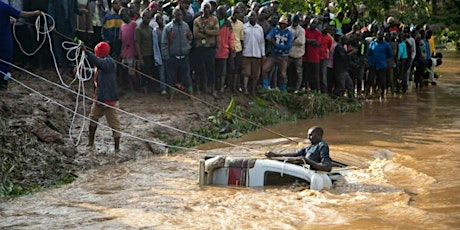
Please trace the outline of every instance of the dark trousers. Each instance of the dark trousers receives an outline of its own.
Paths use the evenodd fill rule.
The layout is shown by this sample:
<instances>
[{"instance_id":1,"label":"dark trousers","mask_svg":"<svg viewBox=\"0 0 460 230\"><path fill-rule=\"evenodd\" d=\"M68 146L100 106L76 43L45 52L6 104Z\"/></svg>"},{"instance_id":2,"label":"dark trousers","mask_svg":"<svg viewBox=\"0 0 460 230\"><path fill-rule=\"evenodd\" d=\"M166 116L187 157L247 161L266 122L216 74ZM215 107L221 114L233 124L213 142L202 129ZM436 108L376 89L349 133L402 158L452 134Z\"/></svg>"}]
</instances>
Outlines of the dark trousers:
<instances>
[{"instance_id":1,"label":"dark trousers","mask_svg":"<svg viewBox=\"0 0 460 230\"><path fill-rule=\"evenodd\" d=\"M152 55L150 56L143 56L144 65L141 68L141 72L149 76L141 76L140 79L141 86L148 89L151 88L153 88L153 80L150 78L154 78L155 70L156 67L155 66L154 56Z\"/></svg>"},{"instance_id":2,"label":"dark trousers","mask_svg":"<svg viewBox=\"0 0 460 230\"><path fill-rule=\"evenodd\" d=\"M424 86L423 81L425 77L425 75L426 63L422 61L419 61L416 66L414 74L414 82L416 86L416 88L421 88Z\"/></svg>"},{"instance_id":3,"label":"dark trousers","mask_svg":"<svg viewBox=\"0 0 460 230\"><path fill-rule=\"evenodd\" d=\"M174 87L177 82L177 78L187 89L190 89L192 85L190 76L190 72L189 57L185 55L182 59L182 57L176 58L178 57L171 57L167 60L166 64L167 68L168 84Z\"/></svg>"},{"instance_id":4,"label":"dark trousers","mask_svg":"<svg viewBox=\"0 0 460 230\"><path fill-rule=\"evenodd\" d=\"M336 73L336 83L334 91L334 95L340 96L344 96L343 95L346 89L350 94L353 94L354 92L354 85L352 80L348 71L344 71L340 73Z\"/></svg>"},{"instance_id":5,"label":"dark trousers","mask_svg":"<svg viewBox=\"0 0 460 230\"><path fill-rule=\"evenodd\" d=\"M320 81L319 74L320 76L319 66L320 68L319 63L304 62L304 70L303 74L306 87L309 86L311 89L312 90L320 91Z\"/></svg>"},{"instance_id":6,"label":"dark trousers","mask_svg":"<svg viewBox=\"0 0 460 230\"><path fill-rule=\"evenodd\" d=\"M196 47L195 49L196 55L194 56L198 59L196 61L197 65L196 69L197 71L196 76L197 86L200 90L204 90L206 87L215 86L215 47Z\"/></svg>"},{"instance_id":7,"label":"dark trousers","mask_svg":"<svg viewBox=\"0 0 460 230\"><path fill-rule=\"evenodd\" d=\"M387 77L386 72L387 74L387 69L376 69L375 71L376 75L376 79L382 96L383 95L384 95L387 85Z\"/></svg>"},{"instance_id":8,"label":"dark trousers","mask_svg":"<svg viewBox=\"0 0 460 230\"><path fill-rule=\"evenodd\" d=\"M230 54L227 63L228 74L229 76L227 81L227 85L234 91L236 91L241 85L241 81L240 77L242 69L242 61L243 57L242 56L242 52L237 52L234 58Z\"/></svg>"},{"instance_id":9,"label":"dark trousers","mask_svg":"<svg viewBox=\"0 0 460 230\"><path fill-rule=\"evenodd\" d=\"M293 77L291 79L288 74L288 82L293 82L292 86L297 90L301 89L303 74L302 59L300 58L295 58L289 57L288 60L288 70L291 65L293 66L293 70L292 73Z\"/></svg>"},{"instance_id":10,"label":"dark trousers","mask_svg":"<svg viewBox=\"0 0 460 230\"><path fill-rule=\"evenodd\" d=\"M333 90L335 86L335 77L334 70L335 69L327 67L327 90L328 94L332 94Z\"/></svg>"}]
</instances>

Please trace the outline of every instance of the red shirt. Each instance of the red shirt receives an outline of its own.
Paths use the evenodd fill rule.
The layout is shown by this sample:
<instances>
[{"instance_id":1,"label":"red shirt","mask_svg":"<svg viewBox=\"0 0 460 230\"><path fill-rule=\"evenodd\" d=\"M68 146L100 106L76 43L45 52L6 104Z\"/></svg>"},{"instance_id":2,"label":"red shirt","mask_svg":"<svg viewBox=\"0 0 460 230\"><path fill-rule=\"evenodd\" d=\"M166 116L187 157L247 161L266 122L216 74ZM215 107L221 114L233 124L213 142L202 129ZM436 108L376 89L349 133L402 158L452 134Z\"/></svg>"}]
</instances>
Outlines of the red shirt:
<instances>
[{"instance_id":1,"label":"red shirt","mask_svg":"<svg viewBox=\"0 0 460 230\"><path fill-rule=\"evenodd\" d=\"M323 34L321 35L322 37L320 49L320 60L328 59L329 57L330 50L332 46L332 37L328 34Z\"/></svg>"},{"instance_id":2,"label":"red shirt","mask_svg":"<svg viewBox=\"0 0 460 230\"><path fill-rule=\"evenodd\" d=\"M314 46L308 45L308 41L306 41L305 49L305 53L302 59L303 62L318 63L320 62L320 46ZM309 29L305 29L305 32L306 40L311 39L313 39L321 43L321 33L317 29L313 30Z\"/></svg>"},{"instance_id":3,"label":"red shirt","mask_svg":"<svg viewBox=\"0 0 460 230\"><path fill-rule=\"evenodd\" d=\"M394 26L389 28L389 32L396 32L400 29L399 28L398 26Z\"/></svg>"}]
</instances>

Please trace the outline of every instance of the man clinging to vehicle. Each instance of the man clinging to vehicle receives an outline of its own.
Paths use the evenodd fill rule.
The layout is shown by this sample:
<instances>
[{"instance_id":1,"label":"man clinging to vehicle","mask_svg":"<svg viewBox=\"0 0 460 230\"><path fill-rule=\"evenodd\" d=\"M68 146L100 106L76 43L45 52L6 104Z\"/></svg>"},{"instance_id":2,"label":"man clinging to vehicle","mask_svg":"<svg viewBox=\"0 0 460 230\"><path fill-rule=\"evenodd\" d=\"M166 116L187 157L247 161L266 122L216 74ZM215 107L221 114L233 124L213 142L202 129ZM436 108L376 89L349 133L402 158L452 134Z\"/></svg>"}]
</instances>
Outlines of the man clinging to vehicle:
<instances>
[{"instance_id":1,"label":"man clinging to vehicle","mask_svg":"<svg viewBox=\"0 0 460 230\"><path fill-rule=\"evenodd\" d=\"M312 126L308 131L308 138L311 143L310 145L300 149L295 153L279 154L269 151L265 154L268 158L277 157L304 157L306 163L309 164L311 169L316 170L325 171L329 172L332 168L332 161L329 155L329 148L327 143L322 139L323 133L323 129L318 126Z\"/></svg>"}]
</instances>

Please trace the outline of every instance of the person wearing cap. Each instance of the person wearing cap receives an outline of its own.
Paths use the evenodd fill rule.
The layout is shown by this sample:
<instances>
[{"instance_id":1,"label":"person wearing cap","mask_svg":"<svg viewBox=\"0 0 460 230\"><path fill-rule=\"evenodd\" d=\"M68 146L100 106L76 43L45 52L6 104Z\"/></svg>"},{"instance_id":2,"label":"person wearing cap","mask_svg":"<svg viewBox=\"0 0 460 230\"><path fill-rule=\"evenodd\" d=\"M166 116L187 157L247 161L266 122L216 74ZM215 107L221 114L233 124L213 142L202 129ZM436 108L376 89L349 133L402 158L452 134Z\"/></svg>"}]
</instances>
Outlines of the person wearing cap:
<instances>
[{"instance_id":1,"label":"person wearing cap","mask_svg":"<svg viewBox=\"0 0 460 230\"><path fill-rule=\"evenodd\" d=\"M244 37L243 54L242 68L243 84L243 90L244 94L255 94L257 84L259 80L261 67L262 63L262 58L265 57L265 41L263 28L257 23L257 14L254 10L248 13L248 22L244 24ZM248 88L249 79L251 79L251 90L249 93Z\"/></svg>"},{"instance_id":2,"label":"person wearing cap","mask_svg":"<svg viewBox=\"0 0 460 230\"><path fill-rule=\"evenodd\" d=\"M0 34L0 59L11 63L13 60L13 38L11 30L11 26L12 20L10 17L12 17L16 19L21 18L27 18L41 15L42 12L40 10L32 11L21 11L3 2L0 2L0 27L2 31ZM9 74L10 69L10 65L2 62L0 62L0 90L7 90L7 79L4 79L4 75Z\"/></svg>"},{"instance_id":3,"label":"person wearing cap","mask_svg":"<svg viewBox=\"0 0 460 230\"><path fill-rule=\"evenodd\" d=\"M197 72L196 76L198 91L197 89L197 93L201 90L205 90L206 87L211 86L211 94L214 98L218 97L213 86L215 85L215 55L217 43L216 43L219 32L219 22L217 18L211 14L211 5L206 1L201 4L201 10L202 14L194 20L193 27L193 35L195 43L195 51L197 59Z\"/></svg>"},{"instance_id":4,"label":"person wearing cap","mask_svg":"<svg viewBox=\"0 0 460 230\"><path fill-rule=\"evenodd\" d=\"M292 46L289 52L288 66L294 65L295 69L295 82L296 80L295 90L299 91L302 83L303 72L302 63L302 57L305 52L305 30L299 25L300 21L300 15L296 14L292 16L292 25L288 28L291 32L293 37L293 41Z\"/></svg>"},{"instance_id":5,"label":"person wearing cap","mask_svg":"<svg viewBox=\"0 0 460 230\"><path fill-rule=\"evenodd\" d=\"M294 153L289 153L283 154L275 153L271 151L266 152L265 156L269 158L276 157L302 157L309 166L310 164L310 169L315 170L330 172L332 168L332 160L329 154L329 147L327 143L323 138L324 129L318 126L314 126L309 129L307 135L309 140L311 144L307 146L300 149Z\"/></svg>"},{"instance_id":6,"label":"person wearing cap","mask_svg":"<svg viewBox=\"0 0 460 230\"><path fill-rule=\"evenodd\" d=\"M120 149L121 125L119 119L118 111L119 105L119 99L117 87L117 65L114 59L109 55L110 51L110 45L106 42L99 42L94 49L94 53L88 52L85 46L81 46L82 50L85 52L90 65L95 66L94 83L95 88L94 93L94 99L96 100L92 104L89 116L90 121L88 138L89 139L87 147L92 147L94 144L95 133L97 128L97 121L103 116L105 116L108 124L112 130L114 141L114 149L117 153Z\"/></svg>"},{"instance_id":7,"label":"person wearing cap","mask_svg":"<svg viewBox=\"0 0 460 230\"><path fill-rule=\"evenodd\" d=\"M273 44L270 55L267 60L263 66L262 73L263 80L262 81L262 86L264 89L268 89L269 83L268 74L272 69L275 65L278 65L280 71L281 79L280 89L283 93L287 91L287 65L289 52L292 46L293 37L291 32L288 28L288 20L287 16L283 15L278 22L278 26L271 29L269 33L265 37L267 41Z\"/></svg>"}]
</instances>

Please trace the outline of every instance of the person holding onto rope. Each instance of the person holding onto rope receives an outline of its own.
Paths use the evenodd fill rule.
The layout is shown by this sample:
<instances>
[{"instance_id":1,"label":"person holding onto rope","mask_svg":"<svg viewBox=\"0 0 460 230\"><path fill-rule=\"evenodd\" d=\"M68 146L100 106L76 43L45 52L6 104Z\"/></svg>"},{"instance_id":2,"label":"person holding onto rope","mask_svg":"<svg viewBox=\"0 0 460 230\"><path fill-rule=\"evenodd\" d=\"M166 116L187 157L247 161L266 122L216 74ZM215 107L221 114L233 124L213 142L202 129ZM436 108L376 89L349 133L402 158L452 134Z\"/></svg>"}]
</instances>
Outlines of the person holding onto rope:
<instances>
[{"instance_id":1,"label":"person holding onto rope","mask_svg":"<svg viewBox=\"0 0 460 230\"><path fill-rule=\"evenodd\" d=\"M39 10L33 11L20 11L11 6L10 5L0 1L0 27L2 31L0 34L0 59L6 62L0 62L0 90L7 90L7 81L10 69L9 64L4 63L7 62L11 63L13 60L13 38L10 24L15 23L15 19L22 18L27 18L37 16L39 16L43 13Z\"/></svg>"},{"instance_id":2,"label":"person holding onto rope","mask_svg":"<svg viewBox=\"0 0 460 230\"><path fill-rule=\"evenodd\" d=\"M276 157L303 157L306 163L309 164L311 169L323 171L330 172L332 168L332 161L329 155L329 149L328 145L325 140L322 139L323 133L323 129L318 126L312 126L308 131L308 138L311 143L310 145L300 149L295 153L279 154L269 151L264 155L269 158Z\"/></svg>"},{"instance_id":3,"label":"person holding onto rope","mask_svg":"<svg viewBox=\"0 0 460 230\"><path fill-rule=\"evenodd\" d=\"M82 45L82 50L86 52L87 58L91 65L95 67L96 71L94 77L94 86L95 84L94 98L98 101L93 102L89 116L90 121L89 130L89 141L87 146L92 147L94 143L95 132L97 128L97 121L103 116L105 116L109 126L113 132L115 153L119 151L121 125L119 119L117 108L119 107L118 101L119 99L117 89L117 71L116 69L117 65L113 58L109 56L110 50L110 45L106 42L100 42L95 46L94 51L95 54L86 51L86 47ZM108 108L106 105L112 106Z\"/></svg>"}]
</instances>

